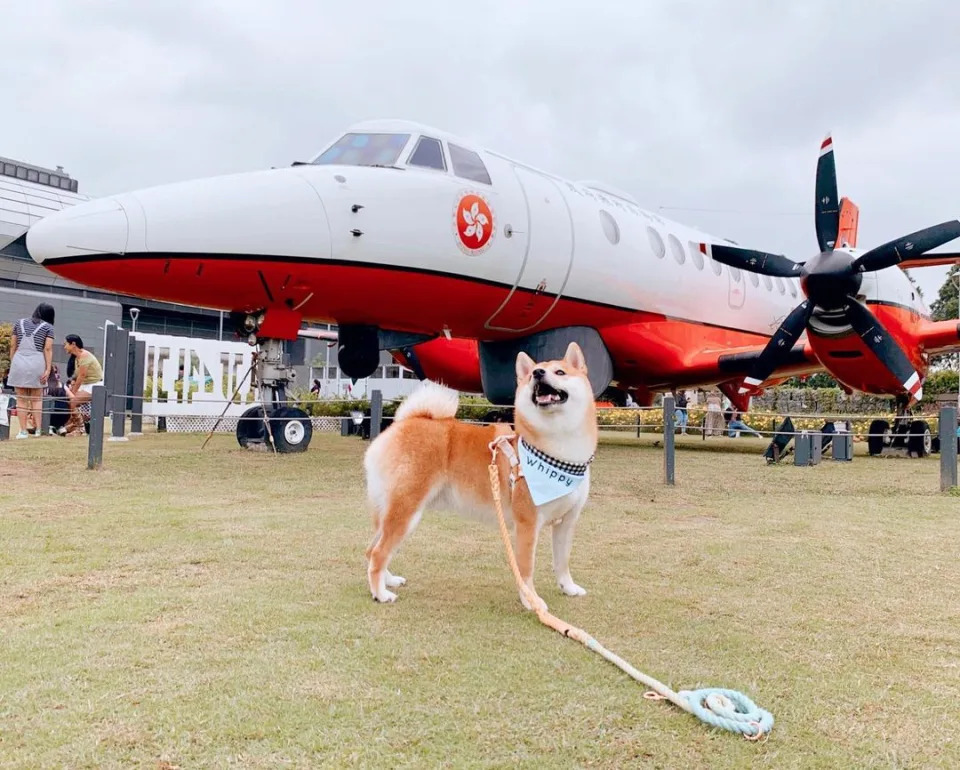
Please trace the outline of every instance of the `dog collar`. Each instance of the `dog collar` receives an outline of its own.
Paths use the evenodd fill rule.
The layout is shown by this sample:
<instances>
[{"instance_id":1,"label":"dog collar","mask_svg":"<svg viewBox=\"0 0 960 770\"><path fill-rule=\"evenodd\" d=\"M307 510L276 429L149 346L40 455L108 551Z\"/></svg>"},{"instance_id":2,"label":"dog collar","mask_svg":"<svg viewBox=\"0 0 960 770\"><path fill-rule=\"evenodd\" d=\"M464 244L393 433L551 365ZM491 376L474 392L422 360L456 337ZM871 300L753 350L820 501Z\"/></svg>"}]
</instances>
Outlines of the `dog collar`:
<instances>
[{"instance_id":1,"label":"dog collar","mask_svg":"<svg viewBox=\"0 0 960 770\"><path fill-rule=\"evenodd\" d=\"M588 467L593 462L595 455L592 455L585 463L579 464L571 463L555 458L530 444L520 437L519 442L523 449L538 459L558 470L573 476L584 476Z\"/></svg>"}]
</instances>

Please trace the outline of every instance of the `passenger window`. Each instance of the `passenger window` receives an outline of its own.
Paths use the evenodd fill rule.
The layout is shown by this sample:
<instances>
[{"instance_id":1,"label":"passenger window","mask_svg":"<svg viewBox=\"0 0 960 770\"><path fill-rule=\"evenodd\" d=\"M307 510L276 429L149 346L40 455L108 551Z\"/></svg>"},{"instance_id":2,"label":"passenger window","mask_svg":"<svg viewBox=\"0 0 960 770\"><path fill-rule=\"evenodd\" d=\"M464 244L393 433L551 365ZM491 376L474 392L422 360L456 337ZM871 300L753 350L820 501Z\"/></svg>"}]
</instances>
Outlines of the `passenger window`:
<instances>
[{"instance_id":1,"label":"passenger window","mask_svg":"<svg viewBox=\"0 0 960 770\"><path fill-rule=\"evenodd\" d=\"M779 292L781 295L785 294L785 290L786 290L784 282L782 278L778 276L774 279Z\"/></svg>"},{"instance_id":2,"label":"passenger window","mask_svg":"<svg viewBox=\"0 0 960 770\"><path fill-rule=\"evenodd\" d=\"M793 280L788 281L788 286L790 293L792 297L796 298L798 293L796 286Z\"/></svg>"},{"instance_id":3,"label":"passenger window","mask_svg":"<svg viewBox=\"0 0 960 770\"><path fill-rule=\"evenodd\" d=\"M685 263L685 251L676 236L671 233L668 236L668 240L676 262L681 265Z\"/></svg>"},{"instance_id":4,"label":"passenger window","mask_svg":"<svg viewBox=\"0 0 960 770\"><path fill-rule=\"evenodd\" d=\"M756 273L752 272L748 272L749 277L751 284L755 287L759 287L759 277Z\"/></svg>"},{"instance_id":5,"label":"passenger window","mask_svg":"<svg viewBox=\"0 0 960 770\"><path fill-rule=\"evenodd\" d=\"M434 169L443 171L447 170L441 144L439 140L426 136L422 136L419 140L416 147L410 157L408 165Z\"/></svg>"},{"instance_id":6,"label":"passenger window","mask_svg":"<svg viewBox=\"0 0 960 770\"><path fill-rule=\"evenodd\" d=\"M699 244L692 241L688 243L689 256L698 270L703 270L704 264L704 260L703 256L699 250Z\"/></svg>"},{"instance_id":7,"label":"passenger window","mask_svg":"<svg viewBox=\"0 0 960 770\"><path fill-rule=\"evenodd\" d=\"M666 251L665 245L659 233L652 227L648 226L646 229L647 231L649 243L656 257L661 259L665 257Z\"/></svg>"},{"instance_id":8,"label":"passenger window","mask_svg":"<svg viewBox=\"0 0 960 770\"><path fill-rule=\"evenodd\" d=\"M457 176L486 184L492 184L490 177L485 166L477 153L450 143L448 146L450 154L453 170Z\"/></svg>"},{"instance_id":9,"label":"passenger window","mask_svg":"<svg viewBox=\"0 0 960 770\"><path fill-rule=\"evenodd\" d=\"M772 291L773 285L772 280L769 275L763 274L763 281L765 286L768 291Z\"/></svg>"}]
</instances>

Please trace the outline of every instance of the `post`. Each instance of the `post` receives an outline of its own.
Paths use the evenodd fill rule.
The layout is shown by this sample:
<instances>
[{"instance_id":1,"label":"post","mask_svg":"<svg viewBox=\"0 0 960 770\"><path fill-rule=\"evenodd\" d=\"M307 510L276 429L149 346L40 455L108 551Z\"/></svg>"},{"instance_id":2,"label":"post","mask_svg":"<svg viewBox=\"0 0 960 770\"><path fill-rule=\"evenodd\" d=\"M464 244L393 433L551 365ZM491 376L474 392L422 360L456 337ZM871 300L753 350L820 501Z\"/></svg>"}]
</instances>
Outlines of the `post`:
<instances>
[{"instance_id":1,"label":"post","mask_svg":"<svg viewBox=\"0 0 960 770\"><path fill-rule=\"evenodd\" d=\"M940 458L940 488L942 492L958 486L958 444L960 440L957 436L957 419L958 415L957 408L953 406L946 406L940 409L939 418Z\"/></svg>"},{"instance_id":2,"label":"post","mask_svg":"<svg viewBox=\"0 0 960 770\"><path fill-rule=\"evenodd\" d=\"M52 412L54 405L54 399L49 396L42 396L42 406L40 432L39 435L46 436L49 434L51 425Z\"/></svg>"},{"instance_id":3,"label":"post","mask_svg":"<svg viewBox=\"0 0 960 770\"><path fill-rule=\"evenodd\" d=\"M807 466L812 465L813 438L810 433L806 431L802 431L799 435L795 436L794 441L795 445L794 466Z\"/></svg>"},{"instance_id":4,"label":"post","mask_svg":"<svg viewBox=\"0 0 960 770\"><path fill-rule=\"evenodd\" d=\"M129 338L130 334L128 330L117 327L113 339L111 355L113 370L110 397L109 401L111 414L111 434L109 441L126 441L125 435L127 398L127 388L129 357Z\"/></svg>"},{"instance_id":5,"label":"post","mask_svg":"<svg viewBox=\"0 0 960 770\"><path fill-rule=\"evenodd\" d=\"M382 403L382 392L378 389L371 391L370 408L371 412L370 436L371 440L375 439L380 433L383 412Z\"/></svg>"},{"instance_id":6,"label":"post","mask_svg":"<svg viewBox=\"0 0 960 770\"><path fill-rule=\"evenodd\" d=\"M145 384L146 342L142 340L133 340L132 348L132 371L128 379L130 386L128 390L128 406L131 411L131 418L130 435L142 436L144 392Z\"/></svg>"},{"instance_id":7,"label":"post","mask_svg":"<svg viewBox=\"0 0 960 770\"><path fill-rule=\"evenodd\" d=\"M104 386L108 393L112 393L114 388L115 376L115 341L117 332L119 327L114 324L111 324L106 327L104 351L103 356Z\"/></svg>"},{"instance_id":8,"label":"post","mask_svg":"<svg viewBox=\"0 0 960 770\"><path fill-rule=\"evenodd\" d=\"M811 465L817 465L822 461L823 447L823 433L816 431L811 434Z\"/></svg>"},{"instance_id":9,"label":"post","mask_svg":"<svg viewBox=\"0 0 960 770\"><path fill-rule=\"evenodd\" d=\"M666 485L675 485L675 401L673 395L665 395L663 401L664 458L665 480Z\"/></svg>"},{"instance_id":10,"label":"post","mask_svg":"<svg viewBox=\"0 0 960 770\"><path fill-rule=\"evenodd\" d=\"M88 469L99 469L102 464L104 423L106 408L106 388L102 385L97 385L92 388L91 412L89 424L90 428L88 442Z\"/></svg>"}]
</instances>

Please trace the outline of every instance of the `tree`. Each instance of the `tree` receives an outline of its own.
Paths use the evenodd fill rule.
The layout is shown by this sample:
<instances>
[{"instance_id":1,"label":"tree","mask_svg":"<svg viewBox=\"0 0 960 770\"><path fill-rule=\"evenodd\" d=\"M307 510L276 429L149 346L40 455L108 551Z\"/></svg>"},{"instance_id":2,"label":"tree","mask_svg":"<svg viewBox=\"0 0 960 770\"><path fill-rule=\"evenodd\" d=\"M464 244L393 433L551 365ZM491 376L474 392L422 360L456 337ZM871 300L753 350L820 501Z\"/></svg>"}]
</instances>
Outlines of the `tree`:
<instances>
[{"instance_id":1,"label":"tree","mask_svg":"<svg viewBox=\"0 0 960 770\"><path fill-rule=\"evenodd\" d=\"M913 286L918 296L923 300L923 293L922 288L918 284L916 280L912 274L909 270L905 270L904 272Z\"/></svg>"},{"instance_id":2,"label":"tree","mask_svg":"<svg viewBox=\"0 0 960 770\"><path fill-rule=\"evenodd\" d=\"M789 387L800 388L839 388L837 381L828 373L824 372L818 372L804 377L797 377L791 378L783 384Z\"/></svg>"},{"instance_id":3,"label":"tree","mask_svg":"<svg viewBox=\"0 0 960 770\"><path fill-rule=\"evenodd\" d=\"M953 320L958 318L958 288L956 282L956 276L960 276L960 264L955 264L950 269L944 283L941 287L937 298L930 307L933 320Z\"/></svg>"},{"instance_id":4,"label":"tree","mask_svg":"<svg viewBox=\"0 0 960 770\"><path fill-rule=\"evenodd\" d=\"M954 264L948 272L945 281L941 287L937 298L931 305L931 315L933 319L938 321L953 320L958 318L958 295L957 276L960 276L960 264ZM948 354L936 356L930 361L933 367L939 367L949 364L954 357Z\"/></svg>"}]
</instances>

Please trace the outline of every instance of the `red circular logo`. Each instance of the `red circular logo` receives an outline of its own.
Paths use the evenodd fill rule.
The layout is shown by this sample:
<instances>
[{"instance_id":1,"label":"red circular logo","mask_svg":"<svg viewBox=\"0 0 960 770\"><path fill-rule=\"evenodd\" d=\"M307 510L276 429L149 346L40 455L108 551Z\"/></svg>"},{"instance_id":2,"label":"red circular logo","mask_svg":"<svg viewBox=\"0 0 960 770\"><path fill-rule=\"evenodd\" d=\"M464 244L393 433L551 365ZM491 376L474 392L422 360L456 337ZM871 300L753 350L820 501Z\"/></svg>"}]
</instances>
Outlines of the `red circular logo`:
<instances>
[{"instance_id":1,"label":"red circular logo","mask_svg":"<svg viewBox=\"0 0 960 770\"><path fill-rule=\"evenodd\" d=\"M456 225L458 236L463 247L470 252L478 252L488 245L494 231L494 217L491 209L483 198L475 194L466 194L460 200L456 209Z\"/></svg>"}]
</instances>

